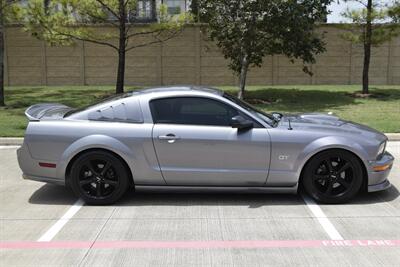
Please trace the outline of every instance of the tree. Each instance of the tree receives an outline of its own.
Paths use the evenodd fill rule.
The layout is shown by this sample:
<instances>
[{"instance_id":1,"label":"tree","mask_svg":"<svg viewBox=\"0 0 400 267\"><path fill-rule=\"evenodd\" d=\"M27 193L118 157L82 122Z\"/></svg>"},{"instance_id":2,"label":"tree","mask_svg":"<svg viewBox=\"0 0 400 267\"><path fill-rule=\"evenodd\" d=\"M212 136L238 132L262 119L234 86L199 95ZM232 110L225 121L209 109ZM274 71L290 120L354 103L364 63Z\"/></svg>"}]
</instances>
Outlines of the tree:
<instances>
[{"instance_id":1,"label":"tree","mask_svg":"<svg viewBox=\"0 0 400 267\"><path fill-rule=\"evenodd\" d=\"M207 18L206 14L200 12L200 1L203 1L201 0L191 0L190 5L190 11L193 16L194 21L197 23L206 23L208 22L208 18Z\"/></svg>"},{"instance_id":2,"label":"tree","mask_svg":"<svg viewBox=\"0 0 400 267\"><path fill-rule=\"evenodd\" d=\"M369 74L371 54L371 50L372 46L378 46L392 39L393 37L398 35L398 31L399 25L395 23L390 23L391 17L389 11L392 9L385 7L380 7L378 3L373 2L373 0L344 0L347 1L356 1L364 6L362 9L354 10L347 9L342 15L342 16L352 21L352 24L344 25L341 27L347 30L342 36L344 39L356 44L362 44L364 53L363 63L362 86L362 94L369 94Z\"/></svg>"},{"instance_id":3,"label":"tree","mask_svg":"<svg viewBox=\"0 0 400 267\"><path fill-rule=\"evenodd\" d=\"M43 0L44 7L44 11L47 12L48 12L51 0Z\"/></svg>"},{"instance_id":4,"label":"tree","mask_svg":"<svg viewBox=\"0 0 400 267\"><path fill-rule=\"evenodd\" d=\"M395 24L396 23L400 23L400 1L396 1L392 6L390 6L388 10L388 14Z\"/></svg>"},{"instance_id":5,"label":"tree","mask_svg":"<svg viewBox=\"0 0 400 267\"><path fill-rule=\"evenodd\" d=\"M192 0L190 4L190 10L194 17L194 19L196 22L200 22L199 4L198 0Z\"/></svg>"},{"instance_id":6,"label":"tree","mask_svg":"<svg viewBox=\"0 0 400 267\"><path fill-rule=\"evenodd\" d=\"M18 9L16 5L17 0L0 0L0 106L5 106L4 82L4 64L5 56L4 49L5 41L4 37L5 33L5 24L11 19L15 16L18 11Z\"/></svg>"},{"instance_id":7,"label":"tree","mask_svg":"<svg viewBox=\"0 0 400 267\"><path fill-rule=\"evenodd\" d=\"M26 29L31 32L38 38L43 39L51 44L70 44L77 40L89 42L110 47L118 53L118 64L116 88L116 93L122 93L124 89L125 65L126 53L134 49L158 43L164 42L174 37L181 32L183 26L191 18L185 13L175 16L168 15L166 7L162 5L159 11L158 21L145 26L136 23L132 18L137 18L141 16L147 16L150 9L151 1L141 1L143 9L139 9L138 1L134 0L72 0L46 1L46 7L43 0L30 0L21 19L24 21ZM102 31L95 27L97 25L103 26Z\"/></svg>"},{"instance_id":8,"label":"tree","mask_svg":"<svg viewBox=\"0 0 400 267\"><path fill-rule=\"evenodd\" d=\"M325 51L325 45L319 34L315 30L316 23L322 21L328 13L327 7L332 0L285 0L253 0L249 1L243 0L199 0L200 11L201 15L206 17L209 24L209 37L216 42L217 46L221 49L225 57L230 60L229 68L239 77L239 99L244 97L248 67L260 66L267 55L283 54L290 58L292 62L296 59L302 60L304 72L313 75L306 65L315 62L315 55Z\"/></svg>"}]
</instances>

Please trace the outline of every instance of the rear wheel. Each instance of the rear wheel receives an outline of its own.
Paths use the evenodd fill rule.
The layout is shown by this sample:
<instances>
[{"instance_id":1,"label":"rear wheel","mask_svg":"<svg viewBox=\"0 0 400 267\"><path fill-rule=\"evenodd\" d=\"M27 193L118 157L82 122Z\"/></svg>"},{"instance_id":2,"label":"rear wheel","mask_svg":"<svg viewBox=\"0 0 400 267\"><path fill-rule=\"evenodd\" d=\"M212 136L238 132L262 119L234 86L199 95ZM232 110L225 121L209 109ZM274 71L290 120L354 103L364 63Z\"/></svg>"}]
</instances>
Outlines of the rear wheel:
<instances>
[{"instance_id":1,"label":"rear wheel","mask_svg":"<svg viewBox=\"0 0 400 267\"><path fill-rule=\"evenodd\" d=\"M74 163L71 170L70 183L72 189L76 195L83 199L86 203L96 205L105 205L114 203L120 199L126 192L129 187L129 178L127 170L124 164L116 157L112 154L104 151L91 151L80 156Z\"/></svg>"},{"instance_id":2,"label":"rear wheel","mask_svg":"<svg viewBox=\"0 0 400 267\"><path fill-rule=\"evenodd\" d=\"M322 152L313 157L307 164L303 173L303 186L307 193L319 202L326 203L343 203L348 201L358 193L362 185L363 177L362 167L358 159L352 153L342 150L335 149Z\"/></svg>"}]
</instances>

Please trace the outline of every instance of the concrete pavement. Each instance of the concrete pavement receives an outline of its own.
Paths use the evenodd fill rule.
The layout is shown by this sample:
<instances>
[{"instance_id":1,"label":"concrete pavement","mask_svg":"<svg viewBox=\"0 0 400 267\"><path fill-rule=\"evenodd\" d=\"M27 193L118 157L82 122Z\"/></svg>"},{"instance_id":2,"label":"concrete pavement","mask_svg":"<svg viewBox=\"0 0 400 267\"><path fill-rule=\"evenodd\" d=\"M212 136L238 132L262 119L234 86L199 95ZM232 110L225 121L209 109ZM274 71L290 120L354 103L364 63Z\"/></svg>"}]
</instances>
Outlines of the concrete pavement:
<instances>
[{"instance_id":1,"label":"concrete pavement","mask_svg":"<svg viewBox=\"0 0 400 267\"><path fill-rule=\"evenodd\" d=\"M400 237L400 201L398 188L400 188L400 142L389 142L387 149L397 157L390 179L393 185L388 191L360 195L348 205L317 205L325 217L348 243L331 243L329 234L323 226L324 220L319 220L300 195L191 194L129 194L117 205L101 207L87 206L80 207L58 230L50 242L42 242L39 249L36 241L62 220L77 200L69 190L62 187L23 180L16 160L15 147L1 147L0 155L0 266L7 266L177 266L346 266L397 266L400 261ZM385 246L384 240L389 240Z\"/></svg>"}]
</instances>

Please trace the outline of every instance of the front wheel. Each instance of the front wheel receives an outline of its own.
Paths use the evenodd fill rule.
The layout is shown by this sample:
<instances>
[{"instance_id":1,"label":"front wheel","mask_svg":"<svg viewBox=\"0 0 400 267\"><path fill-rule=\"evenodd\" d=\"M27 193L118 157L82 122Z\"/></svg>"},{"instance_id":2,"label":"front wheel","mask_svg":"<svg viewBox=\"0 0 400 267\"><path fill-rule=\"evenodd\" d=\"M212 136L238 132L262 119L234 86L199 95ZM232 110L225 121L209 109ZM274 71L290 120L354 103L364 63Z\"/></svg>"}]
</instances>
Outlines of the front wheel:
<instances>
[{"instance_id":1,"label":"front wheel","mask_svg":"<svg viewBox=\"0 0 400 267\"><path fill-rule=\"evenodd\" d=\"M303 173L302 184L307 193L316 200L323 203L330 203L334 204L346 202L355 196L359 191L362 185L363 177L363 172L362 167L358 159L352 153L342 150L335 149L322 152L313 157L306 165Z\"/></svg>"},{"instance_id":2,"label":"front wheel","mask_svg":"<svg viewBox=\"0 0 400 267\"><path fill-rule=\"evenodd\" d=\"M98 205L105 205L112 204L119 200L125 194L129 187L129 178L127 170L124 164L116 157L112 154L104 151L91 151L80 156L74 163L71 170L70 181L71 187L75 194L84 200L87 204Z\"/></svg>"}]
</instances>

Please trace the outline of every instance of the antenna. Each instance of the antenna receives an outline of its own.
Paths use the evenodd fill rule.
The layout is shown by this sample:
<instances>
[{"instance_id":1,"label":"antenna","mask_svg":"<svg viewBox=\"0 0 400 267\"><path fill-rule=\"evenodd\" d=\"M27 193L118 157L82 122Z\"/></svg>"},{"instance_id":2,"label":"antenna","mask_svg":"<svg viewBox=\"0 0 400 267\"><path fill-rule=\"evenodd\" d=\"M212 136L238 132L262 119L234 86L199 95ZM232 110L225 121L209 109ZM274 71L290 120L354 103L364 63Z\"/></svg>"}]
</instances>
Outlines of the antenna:
<instances>
[{"instance_id":1,"label":"antenna","mask_svg":"<svg viewBox=\"0 0 400 267\"><path fill-rule=\"evenodd\" d=\"M291 121L288 117L288 130L293 130L292 126L291 125Z\"/></svg>"}]
</instances>

